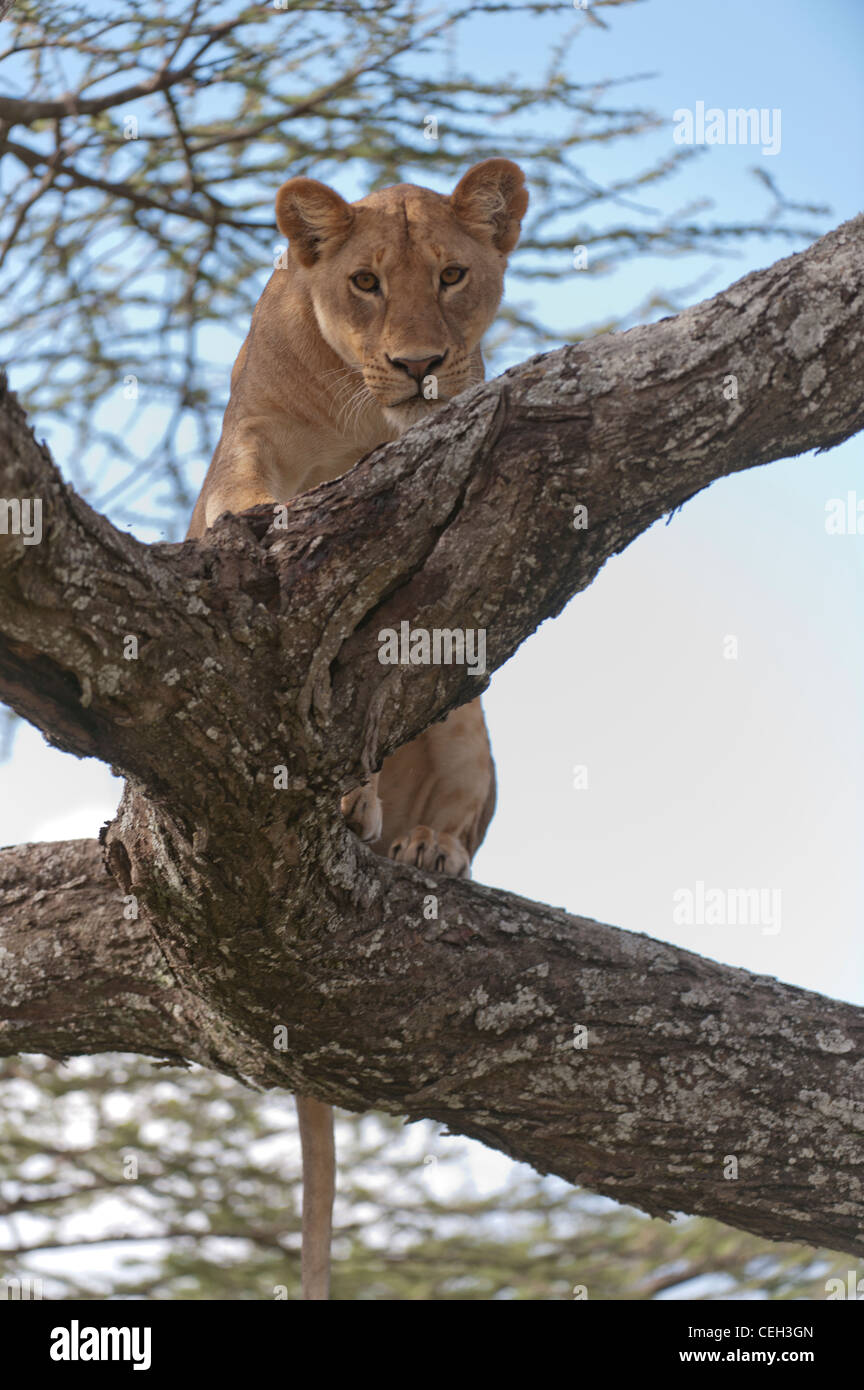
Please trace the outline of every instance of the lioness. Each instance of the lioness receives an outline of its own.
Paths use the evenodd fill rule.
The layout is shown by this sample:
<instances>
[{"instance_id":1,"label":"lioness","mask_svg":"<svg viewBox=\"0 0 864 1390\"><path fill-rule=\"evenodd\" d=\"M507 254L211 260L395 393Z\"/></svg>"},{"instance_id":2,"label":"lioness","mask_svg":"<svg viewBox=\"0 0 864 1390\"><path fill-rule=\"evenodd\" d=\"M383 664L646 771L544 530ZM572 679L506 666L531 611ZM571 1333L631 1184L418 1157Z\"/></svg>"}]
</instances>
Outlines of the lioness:
<instances>
[{"instance_id":1,"label":"lioness","mask_svg":"<svg viewBox=\"0 0 864 1390\"><path fill-rule=\"evenodd\" d=\"M485 375L479 342L493 320L501 298L507 255L515 247L528 200L522 171L511 161L495 158L471 167L449 197L408 183L378 191L350 204L328 186L304 176L287 181L276 194L276 222L290 244L284 266L274 271L253 314L250 330L235 363L222 433L193 514L187 536L200 538L223 512L240 512L259 503L283 502L347 471L370 450L399 434ZM494 811L495 776L481 704L475 699L386 759L380 772L341 801L348 825L377 852L427 870L466 876ZM334 1172L331 1107L309 1098L297 1097L304 1168L303 1239L303 1298L328 1298L329 1251Z\"/></svg>"}]
</instances>

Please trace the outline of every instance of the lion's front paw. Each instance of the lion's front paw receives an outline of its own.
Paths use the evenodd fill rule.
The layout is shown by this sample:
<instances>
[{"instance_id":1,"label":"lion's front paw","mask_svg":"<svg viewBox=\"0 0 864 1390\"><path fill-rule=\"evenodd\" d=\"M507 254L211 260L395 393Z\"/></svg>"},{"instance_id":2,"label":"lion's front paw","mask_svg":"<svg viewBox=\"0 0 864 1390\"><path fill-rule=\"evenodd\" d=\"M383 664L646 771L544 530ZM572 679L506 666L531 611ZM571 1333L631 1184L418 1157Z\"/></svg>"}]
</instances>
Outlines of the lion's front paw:
<instances>
[{"instance_id":1,"label":"lion's front paw","mask_svg":"<svg viewBox=\"0 0 864 1390\"><path fill-rule=\"evenodd\" d=\"M377 776L344 796L341 801L341 811L350 829L364 842L371 842L381 838L383 819L381 802L377 792Z\"/></svg>"},{"instance_id":2,"label":"lion's front paw","mask_svg":"<svg viewBox=\"0 0 864 1390\"><path fill-rule=\"evenodd\" d=\"M419 825L408 834L393 842L390 848L389 857L400 862L407 863L420 868L462 877L469 877L470 859L462 843L449 833L435 831L427 826Z\"/></svg>"}]
</instances>

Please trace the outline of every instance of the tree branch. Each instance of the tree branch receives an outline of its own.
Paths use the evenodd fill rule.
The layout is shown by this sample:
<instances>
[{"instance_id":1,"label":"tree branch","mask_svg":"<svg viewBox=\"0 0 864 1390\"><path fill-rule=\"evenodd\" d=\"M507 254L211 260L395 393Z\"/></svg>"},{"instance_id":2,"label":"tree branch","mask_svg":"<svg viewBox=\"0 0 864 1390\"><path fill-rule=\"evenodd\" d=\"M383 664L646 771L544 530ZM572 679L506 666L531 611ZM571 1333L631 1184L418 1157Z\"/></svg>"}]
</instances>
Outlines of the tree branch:
<instances>
[{"instance_id":1,"label":"tree branch","mask_svg":"<svg viewBox=\"0 0 864 1390\"><path fill-rule=\"evenodd\" d=\"M25 845L0 850L0 1053L43 1052L55 1057L115 1050L133 1050L164 1057L193 1059L194 1039L190 1034L182 1043L182 989L173 980L151 932L144 923L124 917L125 903L116 883L106 872L102 851L95 839Z\"/></svg>"},{"instance_id":2,"label":"tree branch","mask_svg":"<svg viewBox=\"0 0 864 1390\"><path fill-rule=\"evenodd\" d=\"M54 181L60 177L68 178L72 186L80 188L92 188L126 200L133 206L142 210L154 210L166 215L174 215L201 222L211 226L218 224L246 230L267 229L269 223L232 217L229 208L211 197L206 198L207 208L195 206L191 198L182 203L172 199L158 199L127 182L100 178L86 173L67 163L58 161L57 155L42 154L16 142L5 140L4 149L32 171L37 171L44 165L53 172Z\"/></svg>"},{"instance_id":3,"label":"tree branch","mask_svg":"<svg viewBox=\"0 0 864 1390\"><path fill-rule=\"evenodd\" d=\"M38 100L0 96L0 118L10 126L19 125L29 126L37 121L68 116L93 116L168 89L195 76L198 63L209 47L248 19L248 11L243 17L230 19L201 31L207 34L205 41L186 64L177 69L170 68L170 58L150 77L95 98L85 98L79 93L70 92L58 99L46 99ZM174 49L173 58L188 36L187 25ZM266 11L269 7L262 4L261 8Z\"/></svg>"},{"instance_id":4,"label":"tree branch","mask_svg":"<svg viewBox=\"0 0 864 1390\"><path fill-rule=\"evenodd\" d=\"M89 842L5 851L14 912L3 920L14 984L2 1047L90 1051L110 1046L197 1059L257 1085L282 1085L347 1106L432 1117L530 1163L661 1215L678 1208L718 1217L759 1234L862 1252L862 1010L470 883L422 874L375 858L346 831L336 811L337 795L393 749L483 686L460 666L382 666L378 635L383 627L486 628L490 670L653 521L720 476L847 438L864 424L864 218L855 219L809 248L673 319L537 357L466 396L337 480L278 508L222 519L206 543L146 547L117 531L66 487L7 392L0 399L0 488L6 498L39 498L45 507L42 544L0 531L0 695L62 747L112 760L131 780L105 846L113 877L97 885L95 849ZM32 874L71 916L82 948L53 953L28 936ZM41 919L59 935L68 921L39 899ZM588 1029L588 1049L573 1048L574 1025ZM120 897L140 918L123 920Z\"/></svg>"},{"instance_id":5,"label":"tree branch","mask_svg":"<svg viewBox=\"0 0 864 1390\"><path fill-rule=\"evenodd\" d=\"M116 1049L200 1061L261 1085L306 1086L346 1108L428 1117L527 1163L661 1216L686 1209L774 1239L798 1239L862 1255L864 1010L705 959L684 950L460 880L426 875L379 860L342 832L343 854L314 888L315 904L278 939L234 904L232 921L222 922L223 944L245 960L244 976L231 982L224 1018L243 1029L242 1067L224 1022L217 1046L209 1010L193 992L184 994L138 924L123 921L121 896L99 862L96 842L26 846L0 852L0 956L7 981L0 1011L0 1054L38 1050L55 1055ZM285 1051L272 1048L275 1027L286 1029ZM575 1026L587 1028L587 1048L574 1046ZM429 894L437 898L437 919L423 916ZM259 1029L259 1047L250 1046L249 1024Z\"/></svg>"}]
</instances>

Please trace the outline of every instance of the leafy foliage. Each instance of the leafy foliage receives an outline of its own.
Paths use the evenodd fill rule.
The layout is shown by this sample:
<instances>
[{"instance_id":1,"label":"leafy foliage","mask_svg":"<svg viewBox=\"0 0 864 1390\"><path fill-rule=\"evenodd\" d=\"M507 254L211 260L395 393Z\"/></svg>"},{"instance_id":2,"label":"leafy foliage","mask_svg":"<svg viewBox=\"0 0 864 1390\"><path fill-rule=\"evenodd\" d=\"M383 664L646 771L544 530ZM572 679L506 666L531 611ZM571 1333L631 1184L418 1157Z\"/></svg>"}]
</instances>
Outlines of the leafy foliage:
<instances>
[{"instance_id":1,"label":"leafy foliage","mask_svg":"<svg viewBox=\"0 0 864 1390\"><path fill-rule=\"evenodd\" d=\"M196 1068L188 1072L117 1054L60 1065L40 1056L5 1061L0 1075L0 1279L43 1278L45 1297L252 1300L299 1297L300 1165L293 1102L284 1094L257 1095L230 1079ZM688 1218L669 1225L519 1168L481 1194L466 1177L466 1142L442 1138L429 1123L406 1126L387 1116L339 1116L337 1139L341 1154L333 1296L342 1300L541 1301L568 1299L583 1285L589 1299L726 1298L824 1298L827 1277L846 1279L849 1257L764 1241L706 1220Z\"/></svg>"}]
</instances>

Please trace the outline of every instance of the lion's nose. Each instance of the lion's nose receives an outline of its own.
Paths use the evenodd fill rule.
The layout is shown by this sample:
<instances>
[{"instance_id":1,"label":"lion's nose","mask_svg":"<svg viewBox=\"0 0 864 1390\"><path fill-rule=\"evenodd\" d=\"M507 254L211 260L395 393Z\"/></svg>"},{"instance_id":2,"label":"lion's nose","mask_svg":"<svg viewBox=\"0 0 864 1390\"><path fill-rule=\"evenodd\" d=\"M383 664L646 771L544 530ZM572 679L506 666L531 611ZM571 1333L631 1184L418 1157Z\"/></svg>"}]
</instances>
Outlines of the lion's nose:
<instances>
[{"instance_id":1,"label":"lion's nose","mask_svg":"<svg viewBox=\"0 0 864 1390\"><path fill-rule=\"evenodd\" d=\"M446 353L445 354L421 358L388 358L391 364L396 368L405 372L419 383L443 363Z\"/></svg>"}]
</instances>

